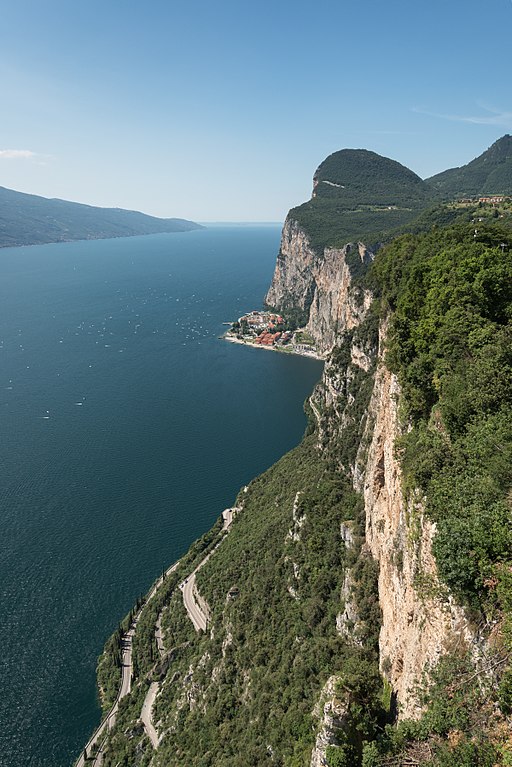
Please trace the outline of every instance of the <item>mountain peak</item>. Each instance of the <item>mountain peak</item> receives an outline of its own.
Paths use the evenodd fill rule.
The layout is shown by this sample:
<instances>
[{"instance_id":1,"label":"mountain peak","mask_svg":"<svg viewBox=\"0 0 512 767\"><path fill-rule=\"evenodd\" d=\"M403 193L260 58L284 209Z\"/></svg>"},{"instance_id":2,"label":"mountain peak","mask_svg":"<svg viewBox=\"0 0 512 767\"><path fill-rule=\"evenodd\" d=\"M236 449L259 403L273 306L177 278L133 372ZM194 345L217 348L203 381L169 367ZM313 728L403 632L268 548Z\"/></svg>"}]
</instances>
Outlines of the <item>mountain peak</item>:
<instances>
[{"instance_id":1,"label":"mountain peak","mask_svg":"<svg viewBox=\"0 0 512 767\"><path fill-rule=\"evenodd\" d=\"M458 197L487 195L492 194L512 195L512 135L506 134L491 145L485 152L465 165L442 172L426 180L435 192L443 199L453 199Z\"/></svg>"},{"instance_id":2,"label":"mountain peak","mask_svg":"<svg viewBox=\"0 0 512 767\"><path fill-rule=\"evenodd\" d=\"M313 191L311 200L293 209L289 214L308 235L312 246L320 253L326 245L343 244L360 240L367 242L379 242L383 232L394 230L416 216L418 212L428 206L432 198L432 190L418 175L398 162L366 149L342 149L331 154L318 166L313 178Z\"/></svg>"},{"instance_id":3,"label":"mountain peak","mask_svg":"<svg viewBox=\"0 0 512 767\"><path fill-rule=\"evenodd\" d=\"M420 177L398 162L366 149L342 149L331 154L318 166L313 178L313 196L345 199L356 203L393 204L397 191L401 197L404 184L412 192L414 198L418 193L422 199L425 192L425 185Z\"/></svg>"},{"instance_id":4,"label":"mountain peak","mask_svg":"<svg viewBox=\"0 0 512 767\"><path fill-rule=\"evenodd\" d=\"M495 161L502 162L512 158L512 137L510 134L506 134L495 142L477 159L491 159Z\"/></svg>"}]
</instances>

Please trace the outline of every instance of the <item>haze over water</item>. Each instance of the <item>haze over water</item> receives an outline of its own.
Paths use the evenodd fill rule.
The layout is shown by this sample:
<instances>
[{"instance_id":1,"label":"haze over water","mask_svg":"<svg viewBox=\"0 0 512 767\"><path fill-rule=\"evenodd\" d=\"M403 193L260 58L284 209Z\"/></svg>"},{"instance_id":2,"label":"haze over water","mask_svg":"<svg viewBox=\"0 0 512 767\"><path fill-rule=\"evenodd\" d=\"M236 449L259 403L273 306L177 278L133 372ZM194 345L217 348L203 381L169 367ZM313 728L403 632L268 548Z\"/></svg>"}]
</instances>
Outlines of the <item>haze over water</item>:
<instances>
[{"instance_id":1,"label":"haze over water","mask_svg":"<svg viewBox=\"0 0 512 767\"><path fill-rule=\"evenodd\" d=\"M260 305L270 280L279 243L279 226L259 227L217 227L189 233L0 250L0 413L1 417L0 470L0 766L5 767L67 767L82 748L100 716L96 700L95 663L105 641L139 594L231 505L238 490L298 442L306 426L301 404L321 375L321 362L251 349L218 340L224 322Z\"/></svg>"}]
</instances>

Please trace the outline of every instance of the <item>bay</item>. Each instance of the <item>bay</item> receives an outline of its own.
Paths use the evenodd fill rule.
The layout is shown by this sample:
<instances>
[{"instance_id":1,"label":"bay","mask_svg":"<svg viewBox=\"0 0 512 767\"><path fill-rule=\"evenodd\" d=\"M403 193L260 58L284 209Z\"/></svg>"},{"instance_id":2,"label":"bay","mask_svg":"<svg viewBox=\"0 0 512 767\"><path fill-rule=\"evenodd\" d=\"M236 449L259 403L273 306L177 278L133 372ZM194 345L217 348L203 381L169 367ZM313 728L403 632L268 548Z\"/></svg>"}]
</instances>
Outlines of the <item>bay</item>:
<instances>
[{"instance_id":1,"label":"bay","mask_svg":"<svg viewBox=\"0 0 512 767\"><path fill-rule=\"evenodd\" d=\"M233 502L237 491L299 441L306 424L301 405L321 374L321 362L246 348L219 340L223 324L260 305L272 275L280 234L279 226L214 227L194 232L0 250L0 766L5 767L69 767L100 718L95 682L95 664L105 641L138 596Z\"/></svg>"}]
</instances>

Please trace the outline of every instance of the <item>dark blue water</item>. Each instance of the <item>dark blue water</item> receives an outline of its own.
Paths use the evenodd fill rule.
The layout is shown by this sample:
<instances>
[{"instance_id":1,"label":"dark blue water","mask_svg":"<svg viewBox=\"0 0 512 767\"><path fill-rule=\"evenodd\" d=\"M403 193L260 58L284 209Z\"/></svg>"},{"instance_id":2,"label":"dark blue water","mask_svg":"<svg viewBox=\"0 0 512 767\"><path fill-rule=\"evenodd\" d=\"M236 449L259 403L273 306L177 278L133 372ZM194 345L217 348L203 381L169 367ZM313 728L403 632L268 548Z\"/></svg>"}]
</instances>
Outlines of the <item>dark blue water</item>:
<instances>
[{"instance_id":1,"label":"dark blue water","mask_svg":"<svg viewBox=\"0 0 512 767\"><path fill-rule=\"evenodd\" d=\"M105 640L141 592L202 533L233 500L239 488L299 441L305 425L301 404L321 374L320 362L251 349L218 340L224 322L260 305L272 273L279 237L279 227L218 228L192 233L0 250L0 766L5 767L67 767L83 746L100 715L96 699L95 664Z\"/></svg>"}]
</instances>

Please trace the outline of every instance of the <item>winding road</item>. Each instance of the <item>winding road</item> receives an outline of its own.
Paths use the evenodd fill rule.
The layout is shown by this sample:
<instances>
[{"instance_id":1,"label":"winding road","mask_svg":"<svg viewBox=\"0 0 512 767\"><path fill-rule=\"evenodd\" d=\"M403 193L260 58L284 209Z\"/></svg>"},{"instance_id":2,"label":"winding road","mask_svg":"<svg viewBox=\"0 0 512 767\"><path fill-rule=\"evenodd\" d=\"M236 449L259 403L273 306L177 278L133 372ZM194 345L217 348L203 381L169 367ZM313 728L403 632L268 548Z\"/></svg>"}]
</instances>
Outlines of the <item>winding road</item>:
<instances>
[{"instance_id":1,"label":"winding road","mask_svg":"<svg viewBox=\"0 0 512 767\"><path fill-rule=\"evenodd\" d=\"M150 687L144 701L140 717L146 732L155 750L158 748L159 738L152 721L152 710L155 699L159 689L159 682L153 682Z\"/></svg>"},{"instance_id":2,"label":"winding road","mask_svg":"<svg viewBox=\"0 0 512 767\"><path fill-rule=\"evenodd\" d=\"M182 592L184 605L196 631L201 631L206 632L210 610L206 601L200 597L195 581L197 572L203 567L212 555L221 544L224 539L224 536L212 550L199 564L195 569L180 585ZM234 517L241 509L241 507L234 507L226 509L222 512L223 522L222 532L228 532Z\"/></svg>"},{"instance_id":3,"label":"winding road","mask_svg":"<svg viewBox=\"0 0 512 767\"><path fill-rule=\"evenodd\" d=\"M103 748L107 733L115 724L119 703L130 691L133 671L132 644L138 620L146 604L153 598L164 582L166 577L178 567L180 560L178 560L158 579L146 597L144 602L135 616L129 629L121 638L122 663L121 682L116 699L112 707L90 738L80 756L75 763L75 767L101 767L103 760ZM224 536L188 577L180 584L184 605L196 631L206 632L209 616L209 607L205 600L199 595L195 581L196 574L203 567L225 538ZM152 708L159 689L159 682L152 682L143 704L140 719L153 746L156 750L160 741L152 720ZM223 522L222 533L228 533L234 517L243 507L233 507L222 511ZM158 649L161 656L165 653L161 623L162 613L160 613L155 626L155 637ZM95 749L95 757L91 763L91 753Z\"/></svg>"},{"instance_id":4,"label":"winding road","mask_svg":"<svg viewBox=\"0 0 512 767\"><path fill-rule=\"evenodd\" d=\"M196 631L201 631L206 632L209 614L209 609L205 600L201 600L204 604L200 604L198 597L198 593L195 581L196 579L196 574L200 568L204 566L217 547L215 547L196 568L191 575L180 584L183 596L184 605Z\"/></svg>"},{"instance_id":5,"label":"winding road","mask_svg":"<svg viewBox=\"0 0 512 767\"><path fill-rule=\"evenodd\" d=\"M129 629L123 636L121 640L122 661L121 682L116 699L112 707L93 734L76 762L74 767L85 767L90 763L89 758L95 745L98 749L92 767L99 767L102 762L102 748L107 731L114 727L120 700L130 693L133 668L132 655L132 642L138 620L142 611L149 600L153 598L164 582L166 577L178 567L180 559L166 570L164 575L158 579L146 597L145 601L135 616ZM87 755L88 761L84 760Z\"/></svg>"},{"instance_id":6,"label":"winding road","mask_svg":"<svg viewBox=\"0 0 512 767\"><path fill-rule=\"evenodd\" d=\"M86 763L84 756L85 754L89 757L94 746L99 745L99 749L93 763L95 766L101 764L102 758L102 745L104 740L103 735L112 728L115 722L120 700L130 692L131 688L132 666L132 642L136 627L137 620L140 614L139 611L126 634L124 634L121 640L122 658L122 665L121 684L115 701L111 709L89 740L85 748L76 763L76 767L85 767Z\"/></svg>"}]
</instances>

